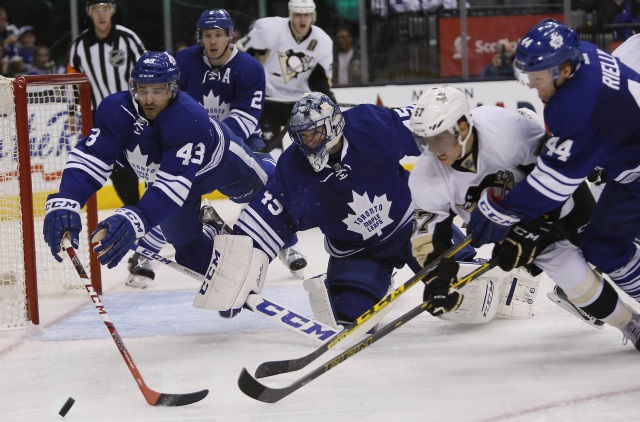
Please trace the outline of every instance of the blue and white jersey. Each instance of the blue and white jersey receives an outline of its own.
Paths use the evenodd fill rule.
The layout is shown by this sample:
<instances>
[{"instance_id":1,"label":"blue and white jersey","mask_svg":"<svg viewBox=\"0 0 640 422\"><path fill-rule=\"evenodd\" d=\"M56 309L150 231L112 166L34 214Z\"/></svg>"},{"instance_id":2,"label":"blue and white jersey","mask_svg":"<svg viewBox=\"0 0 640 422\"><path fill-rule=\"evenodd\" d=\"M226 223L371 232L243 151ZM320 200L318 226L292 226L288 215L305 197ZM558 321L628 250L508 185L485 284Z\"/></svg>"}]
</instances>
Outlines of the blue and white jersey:
<instances>
[{"instance_id":1,"label":"blue and white jersey","mask_svg":"<svg viewBox=\"0 0 640 422\"><path fill-rule=\"evenodd\" d=\"M580 42L580 48L584 60L575 74L561 85L548 102L544 111L545 121L552 136L537 161L535 169L507 195L501 205L528 218L533 218L557 207L564 202L595 167L602 167L611 178L621 183L640 183L640 75L611 55L586 42Z\"/></svg>"},{"instance_id":2,"label":"blue and white jersey","mask_svg":"<svg viewBox=\"0 0 640 422\"><path fill-rule=\"evenodd\" d=\"M250 55L232 46L233 50L229 60L218 69L213 68L201 46L192 46L181 51L175 56L180 72L179 89L186 92L197 101L204 106L210 117L224 123L239 137L250 145L258 147L263 146L260 129L258 123L263 109L265 93L265 75L261 64Z\"/></svg>"},{"instance_id":3,"label":"blue and white jersey","mask_svg":"<svg viewBox=\"0 0 640 422\"><path fill-rule=\"evenodd\" d=\"M152 228L180 209L184 202L218 189L237 202L248 202L264 188L267 176L255 157L242 141L223 124L210 119L203 107L186 94L179 92L170 105L149 122L140 113L129 92L125 91L105 97L95 114L95 123L90 135L81 140L71 152L61 180L60 193L67 194L84 204L90 196L105 184L116 162L132 170L149 185L137 206L141 211Z\"/></svg>"},{"instance_id":4,"label":"blue and white jersey","mask_svg":"<svg viewBox=\"0 0 640 422\"><path fill-rule=\"evenodd\" d=\"M409 121L413 106L393 109L372 105L360 105L342 113L346 122L342 150L318 173L313 170L306 156L295 146L287 148L278 160L274 175L267 184L267 190L244 209L234 230L252 237L256 246L264 251L273 259L281 248L298 231L319 227L325 236L325 247L332 256L342 257L361 252L376 256L387 256L393 254L409 239L414 208L408 185L408 172L398 163L405 155L418 156L420 152L413 139Z\"/></svg>"}]
</instances>

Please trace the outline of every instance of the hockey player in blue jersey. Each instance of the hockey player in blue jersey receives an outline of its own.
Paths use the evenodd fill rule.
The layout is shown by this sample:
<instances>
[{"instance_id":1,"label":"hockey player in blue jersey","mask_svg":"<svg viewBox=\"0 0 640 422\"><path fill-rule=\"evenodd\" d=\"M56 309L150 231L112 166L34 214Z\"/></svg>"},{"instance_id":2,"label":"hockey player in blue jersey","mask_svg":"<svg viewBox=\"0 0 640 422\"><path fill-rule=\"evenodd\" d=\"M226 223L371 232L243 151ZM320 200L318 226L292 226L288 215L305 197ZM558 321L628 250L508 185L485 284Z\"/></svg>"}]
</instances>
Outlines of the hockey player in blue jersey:
<instances>
[{"instance_id":1,"label":"hockey player in blue jersey","mask_svg":"<svg viewBox=\"0 0 640 422\"><path fill-rule=\"evenodd\" d=\"M262 65L248 53L239 50L231 43L234 23L228 12L222 9L204 11L197 23L197 37L200 45L191 46L177 53L175 58L181 71L178 89L186 92L204 106L210 117L224 123L251 148L255 150L261 149L265 146L258 123L263 110L265 94L265 77Z\"/></svg>"},{"instance_id":2,"label":"hockey player in blue jersey","mask_svg":"<svg viewBox=\"0 0 640 422\"><path fill-rule=\"evenodd\" d=\"M200 197L217 189L236 202L249 202L263 190L268 177L258 160L244 143L224 124L209 118L203 107L185 93L178 91L179 70L173 57L166 52L145 52L131 72L130 92L125 91L105 97L97 110L91 134L80 141L71 153L63 174L59 192L48 196L44 226L44 237L53 255L59 259L62 237L68 234L74 247L78 248L78 238L81 227L79 212L91 195L104 185L116 161L132 170L149 185L137 206L124 206L100 223L90 240L99 243L94 249L101 263L113 269L127 253L132 245L153 227L160 225L166 238L175 248L177 262L201 273L207 273L212 259L213 229L199 222Z\"/></svg>"},{"instance_id":3,"label":"hockey player in blue jersey","mask_svg":"<svg viewBox=\"0 0 640 422\"><path fill-rule=\"evenodd\" d=\"M319 228L325 236L325 247L330 256L326 274L305 280L303 284L309 294L312 310L316 319L333 326L353 321L387 294L394 269L408 265L416 272L422 268L412 255L410 241L414 208L408 185L409 173L399 164L404 155L416 156L420 153L413 139L409 123L412 107L390 109L368 104L360 105L344 112L323 93L313 92L302 97L292 108L289 132L295 147L287 148L279 158L274 176L269 179L266 190L243 210L234 228L234 234L246 236L252 240L254 248L265 253L272 261L280 249L297 231ZM225 266L225 258L218 265Z\"/></svg>"},{"instance_id":4,"label":"hockey player in blue jersey","mask_svg":"<svg viewBox=\"0 0 640 422\"><path fill-rule=\"evenodd\" d=\"M551 19L545 19L533 27L518 43L514 65L517 77L528 82L529 87L536 89L541 100L546 103L544 114L547 126L552 135L531 173L501 200L490 191L485 191L470 218L468 230L472 232L475 245L499 242L509 234L512 226L520 221L528 221L546 213L568 199L577 187L596 166L605 170L609 178L590 220L583 232L580 246L587 260L609 276L626 293L640 302L640 246L633 241L640 231L640 75L616 58L589 43L580 41L576 32L570 28ZM636 314L624 332L625 337L632 340L636 347L640 347L640 320Z\"/></svg>"},{"instance_id":5,"label":"hockey player in blue jersey","mask_svg":"<svg viewBox=\"0 0 640 422\"><path fill-rule=\"evenodd\" d=\"M265 76L263 67L257 60L247 53L239 50L231 43L234 23L228 12L222 9L204 11L197 23L197 37L201 44L184 49L175 56L181 72L178 88L185 91L204 106L210 117L223 122L253 150L259 150L265 147L258 122L262 114L265 95ZM303 278L307 260L296 245L298 240L296 235L279 253L280 259L295 277Z\"/></svg>"}]
</instances>

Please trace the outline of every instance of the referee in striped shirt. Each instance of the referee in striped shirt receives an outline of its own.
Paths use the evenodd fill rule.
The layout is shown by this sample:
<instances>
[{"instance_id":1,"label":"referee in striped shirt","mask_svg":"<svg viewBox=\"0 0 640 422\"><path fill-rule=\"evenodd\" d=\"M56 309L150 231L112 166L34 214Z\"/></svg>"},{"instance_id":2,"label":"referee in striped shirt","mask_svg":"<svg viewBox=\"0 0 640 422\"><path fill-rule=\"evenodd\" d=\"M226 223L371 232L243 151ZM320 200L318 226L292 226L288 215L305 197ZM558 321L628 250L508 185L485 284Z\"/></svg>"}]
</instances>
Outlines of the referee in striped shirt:
<instances>
[{"instance_id":1,"label":"referee in striped shirt","mask_svg":"<svg viewBox=\"0 0 640 422\"><path fill-rule=\"evenodd\" d=\"M68 73L81 72L87 75L91 86L92 108L94 112L105 97L111 94L128 89L128 83L130 72L139 58L146 51L139 37L130 29L112 23L112 18L116 10L115 0L86 0L86 12L92 22L91 28L85 30L72 42L68 67ZM136 206L140 198L137 176L116 163L111 176L114 188L125 205Z\"/></svg>"}]
</instances>

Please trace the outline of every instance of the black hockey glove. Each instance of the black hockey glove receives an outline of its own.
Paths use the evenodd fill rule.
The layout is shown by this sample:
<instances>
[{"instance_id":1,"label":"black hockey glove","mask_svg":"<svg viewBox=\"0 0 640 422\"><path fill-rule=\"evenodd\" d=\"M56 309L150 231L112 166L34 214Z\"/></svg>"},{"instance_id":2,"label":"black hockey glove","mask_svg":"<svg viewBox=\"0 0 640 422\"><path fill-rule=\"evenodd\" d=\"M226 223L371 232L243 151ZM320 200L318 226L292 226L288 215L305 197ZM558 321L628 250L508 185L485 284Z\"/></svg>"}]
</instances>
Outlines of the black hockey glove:
<instances>
[{"instance_id":1,"label":"black hockey glove","mask_svg":"<svg viewBox=\"0 0 640 422\"><path fill-rule=\"evenodd\" d=\"M492 257L497 259L497 264L503 271L509 271L522 266L526 266L532 263L537 256L548 246L555 241L560 240L560 236L551 229L550 225L544 223L536 224L516 224L510 232L507 238L494 246Z\"/></svg>"},{"instance_id":2,"label":"black hockey glove","mask_svg":"<svg viewBox=\"0 0 640 422\"><path fill-rule=\"evenodd\" d=\"M454 311L462 304L463 295L451 288L452 283L456 282L459 265L455 260L448 258L443 258L435 268L428 273L422 301L431 303L435 306L429 311L433 316L438 316L444 313Z\"/></svg>"},{"instance_id":3,"label":"black hockey glove","mask_svg":"<svg viewBox=\"0 0 640 422\"><path fill-rule=\"evenodd\" d=\"M598 186L607 182L609 178L608 177L607 173L603 170L599 168L595 168L595 169L591 171L589 175L587 177L587 181L594 184Z\"/></svg>"}]
</instances>

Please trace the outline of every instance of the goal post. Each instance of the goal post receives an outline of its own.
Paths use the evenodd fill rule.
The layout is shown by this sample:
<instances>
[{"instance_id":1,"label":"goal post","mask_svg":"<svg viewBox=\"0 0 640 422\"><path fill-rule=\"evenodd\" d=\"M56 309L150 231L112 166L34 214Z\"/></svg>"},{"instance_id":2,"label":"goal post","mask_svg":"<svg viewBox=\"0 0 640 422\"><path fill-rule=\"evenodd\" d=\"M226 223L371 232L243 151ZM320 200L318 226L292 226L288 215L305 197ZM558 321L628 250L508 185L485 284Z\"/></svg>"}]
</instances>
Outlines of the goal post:
<instances>
[{"instance_id":1,"label":"goal post","mask_svg":"<svg viewBox=\"0 0 640 422\"><path fill-rule=\"evenodd\" d=\"M52 256L42 237L46 198L48 194L58 191L62 173L70 152L78 141L91 132L92 120L89 79L83 74L23 76L14 79L0 78L0 247L3 252L0 260L0 330L27 327L30 320L35 325L40 323L38 296L58 294L71 288L84 288L70 262L58 263ZM82 210L83 229L80 238L79 257L89 264L90 275L95 291L101 292L100 266L94 254L90 253L88 237L97 225L97 203L94 195Z\"/></svg>"}]
</instances>

